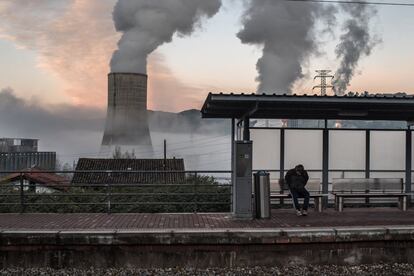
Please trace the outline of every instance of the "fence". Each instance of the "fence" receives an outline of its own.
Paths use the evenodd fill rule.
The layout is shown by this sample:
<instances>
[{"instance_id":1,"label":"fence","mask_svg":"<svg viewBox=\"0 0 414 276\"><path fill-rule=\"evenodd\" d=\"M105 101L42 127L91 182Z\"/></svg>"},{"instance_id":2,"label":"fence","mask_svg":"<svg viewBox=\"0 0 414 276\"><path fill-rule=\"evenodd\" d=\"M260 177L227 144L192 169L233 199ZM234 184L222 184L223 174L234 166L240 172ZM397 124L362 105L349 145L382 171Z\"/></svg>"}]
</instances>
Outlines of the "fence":
<instances>
[{"instance_id":1,"label":"fence","mask_svg":"<svg viewBox=\"0 0 414 276\"><path fill-rule=\"evenodd\" d=\"M231 171L132 171L40 171L0 172L10 175L3 179L0 188L0 212L102 212L113 213L148 212L230 212L232 201Z\"/></svg>"},{"instance_id":2,"label":"fence","mask_svg":"<svg viewBox=\"0 0 414 276\"><path fill-rule=\"evenodd\" d=\"M233 187L231 181L231 171L17 171L0 171L0 174L9 175L0 180L0 212L24 212L103 213L129 213L136 212L159 213L200 212L231 212ZM366 170L351 170L333 169L329 170L330 178L349 178L356 177L363 178ZM390 175L403 178L405 171L401 170L370 170L374 177L379 177L374 174ZM271 179L275 180L280 178L280 170L270 170ZM318 177L322 170L309 169L308 171L311 177ZM381 199L372 202L387 203L390 201ZM329 182L329 192L331 189L331 182Z\"/></svg>"}]
</instances>

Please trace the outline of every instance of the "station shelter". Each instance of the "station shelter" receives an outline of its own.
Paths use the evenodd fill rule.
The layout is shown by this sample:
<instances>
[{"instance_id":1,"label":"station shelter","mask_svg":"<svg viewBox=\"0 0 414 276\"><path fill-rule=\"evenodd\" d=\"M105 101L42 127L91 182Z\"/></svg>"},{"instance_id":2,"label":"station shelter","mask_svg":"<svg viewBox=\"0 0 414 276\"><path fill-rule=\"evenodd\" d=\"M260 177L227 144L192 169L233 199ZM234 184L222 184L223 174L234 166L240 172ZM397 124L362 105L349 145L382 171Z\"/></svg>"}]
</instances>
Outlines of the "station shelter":
<instances>
[{"instance_id":1,"label":"station shelter","mask_svg":"<svg viewBox=\"0 0 414 276\"><path fill-rule=\"evenodd\" d=\"M364 152L363 169L349 170L363 174L365 178L370 178L373 173L381 173L371 166L380 158L375 154L382 150L373 148L374 139L382 139L380 133L392 132L397 134L397 145L401 150L403 156L400 161L404 167L400 170L396 169L382 170L380 172L401 173L403 177L405 193L411 195L412 189L412 147L413 141L411 125L414 121L414 97L405 95L352 95L336 96L260 94L236 94L210 93L207 97L201 111L203 118L231 119L232 131L231 140L233 199L232 208L234 216L240 218L252 218L251 202L254 147L251 137L251 131L270 130L277 130L274 142L278 144L277 150L278 156L276 173L282 180L286 167L286 149L291 140L288 136L290 131L295 131L302 135L309 131L314 131L321 140L320 147L320 169L322 189L322 193L326 195L325 204L327 204L329 183L329 174L341 171L335 168L330 168L330 158L335 151L335 147L331 147L337 137L343 137L353 131L363 135ZM270 119L293 120L303 119L308 120L320 120L322 125L314 128L292 128L284 126L276 127L251 125L258 119ZM332 122L347 120L380 121L396 121L403 122L403 128L338 128L338 126L332 126ZM262 154L267 154L266 149L261 144ZM265 143L272 143L267 140L261 141ZM396 151L392 147L390 147L391 151ZM390 151L387 155L393 155ZM315 150L319 151L318 145Z\"/></svg>"}]
</instances>

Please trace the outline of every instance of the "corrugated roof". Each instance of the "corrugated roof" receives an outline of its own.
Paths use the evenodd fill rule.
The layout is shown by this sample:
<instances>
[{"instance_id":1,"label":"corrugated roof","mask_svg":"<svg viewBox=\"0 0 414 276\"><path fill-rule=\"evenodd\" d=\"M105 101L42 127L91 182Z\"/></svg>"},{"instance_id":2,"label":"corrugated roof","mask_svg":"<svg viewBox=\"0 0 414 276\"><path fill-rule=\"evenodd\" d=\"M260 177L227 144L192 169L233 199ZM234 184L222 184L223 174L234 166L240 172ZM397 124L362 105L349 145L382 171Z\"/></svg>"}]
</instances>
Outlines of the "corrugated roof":
<instances>
[{"instance_id":1,"label":"corrugated roof","mask_svg":"<svg viewBox=\"0 0 414 276\"><path fill-rule=\"evenodd\" d=\"M76 172L71 183L82 184L150 184L157 183L180 184L185 182L185 176L184 159L102 159L80 158L76 168L77 171L95 171L93 172ZM135 171L160 171L147 173L143 172L132 172ZM124 172L110 172L108 171L126 171ZM175 171L172 173L168 173L168 171ZM183 171L183 173L177 172L178 171Z\"/></svg>"},{"instance_id":2,"label":"corrugated roof","mask_svg":"<svg viewBox=\"0 0 414 276\"><path fill-rule=\"evenodd\" d=\"M210 93L207 97L201 111L203 118L237 118L248 117L253 118L298 119L338 119L361 120L389 120L414 121L414 96L402 94L370 94L335 96L327 96L309 95L305 94L301 95L275 94L238 94Z\"/></svg>"}]
</instances>

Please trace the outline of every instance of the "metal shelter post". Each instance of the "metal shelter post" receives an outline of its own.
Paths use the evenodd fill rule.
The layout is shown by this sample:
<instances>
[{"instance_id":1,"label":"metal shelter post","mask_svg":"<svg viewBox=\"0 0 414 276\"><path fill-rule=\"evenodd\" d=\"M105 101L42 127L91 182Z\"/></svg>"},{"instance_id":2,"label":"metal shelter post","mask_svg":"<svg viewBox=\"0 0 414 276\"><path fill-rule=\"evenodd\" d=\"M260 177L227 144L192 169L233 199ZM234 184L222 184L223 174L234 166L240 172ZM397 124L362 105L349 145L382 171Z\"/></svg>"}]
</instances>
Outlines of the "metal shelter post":
<instances>
[{"instance_id":1,"label":"metal shelter post","mask_svg":"<svg viewBox=\"0 0 414 276\"><path fill-rule=\"evenodd\" d=\"M325 120L325 126L323 130L323 150L322 157L323 155L322 166L322 190L323 194L328 194L328 190L329 172L329 131L327 127L327 120ZM323 204L326 208L328 203L328 198L326 195L323 200Z\"/></svg>"},{"instance_id":2,"label":"metal shelter post","mask_svg":"<svg viewBox=\"0 0 414 276\"><path fill-rule=\"evenodd\" d=\"M251 118L248 117L244 118L243 123L243 140L246 141L250 141L250 119Z\"/></svg>"},{"instance_id":3,"label":"metal shelter post","mask_svg":"<svg viewBox=\"0 0 414 276\"><path fill-rule=\"evenodd\" d=\"M284 179L284 173L285 167L284 169L285 157L285 129L282 128L280 131L280 169L280 176L279 176L281 180Z\"/></svg>"},{"instance_id":4,"label":"metal shelter post","mask_svg":"<svg viewBox=\"0 0 414 276\"><path fill-rule=\"evenodd\" d=\"M406 131L406 147L405 154L406 152L405 172L405 192L407 193L411 193L411 188L412 181L411 177L412 161L412 132L409 125L408 125L408 129ZM408 197L408 205L410 205L411 201L411 194Z\"/></svg>"},{"instance_id":5,"label":"metal shelter post","mask_svg":"<svg viewBox=\"0 0 414 276\"><path fill-rule=\"evenodd\" d=\"M365 178L370 178L370 130L366 130L366 134L365 143L366 144L365 149Z\"/></svg>"},{"instance_id":6,"label":"metal shelter post","mask_svg":"<svg viewBox=\"0 0 414 276\"><path fill-rule=\"evenodd\" d=\"M232 126L231 133L231 145L230 143L231 149L231 168L232 172L231 174L232 194L234 194L235 188L234 190L235 184L235 175L233 171L234 169L234 158L235 160L234 153L234 144L236 131L235 118L232 118L231 121L231 128ZM230 211L233 212L234 211L233 204L231 206L232 210Z\"/></svg>"},{"instance_id":7,"label":"metal shelter post","mask_svg":"<svg viewBox=\"0 0 414 276\"><path fill-rule=\"evenodd\" d=\"M280 166L279 171L280 169L279 176L280 174L279 178L282 184L283 182L284 184L284 179L285 161L285 129L281 128L283 129L280 129ZM282 198L280 198L280 203L283 204L284 204L284 199ZM279 189L282 191L280 192L281 194L283 189Z\"/></svg>"}]
</instances>

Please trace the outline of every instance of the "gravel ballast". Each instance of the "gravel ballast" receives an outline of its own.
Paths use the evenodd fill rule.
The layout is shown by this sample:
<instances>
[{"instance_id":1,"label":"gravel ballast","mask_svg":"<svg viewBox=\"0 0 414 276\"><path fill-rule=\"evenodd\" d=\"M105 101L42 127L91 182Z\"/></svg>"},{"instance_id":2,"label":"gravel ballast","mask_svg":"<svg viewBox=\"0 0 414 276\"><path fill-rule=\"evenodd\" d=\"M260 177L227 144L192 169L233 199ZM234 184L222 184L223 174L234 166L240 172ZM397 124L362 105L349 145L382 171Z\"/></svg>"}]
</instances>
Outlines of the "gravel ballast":
<instances>
[{"instance_id":1,"label":"gravel ballast","mask_svg":"<svg viewBox=\"0 0 414 276\"><path fill-rule=\"evenodd\" d=\"M225 276L254 275L287 275L285 276L296 275L373 275L377 276L384 275L414 275L414 264L376 264L374 265L342 266L332 265L321 265L278 267L231 268L209 268L203 269L181 268L147 269L130 269L126 268L106 269L102 269L92 268L84 270L80 269L65 269L37 268L24 269L22 268L10 268L0 270L0 275L17 275L22 276L41 275L45 276L49 275L64 276L87 276L97 275L108 276L118 276L141 275L149 276L152 275L165 275L169 276L176 275L221 275Z\"/></svg>"}]
</instances>

